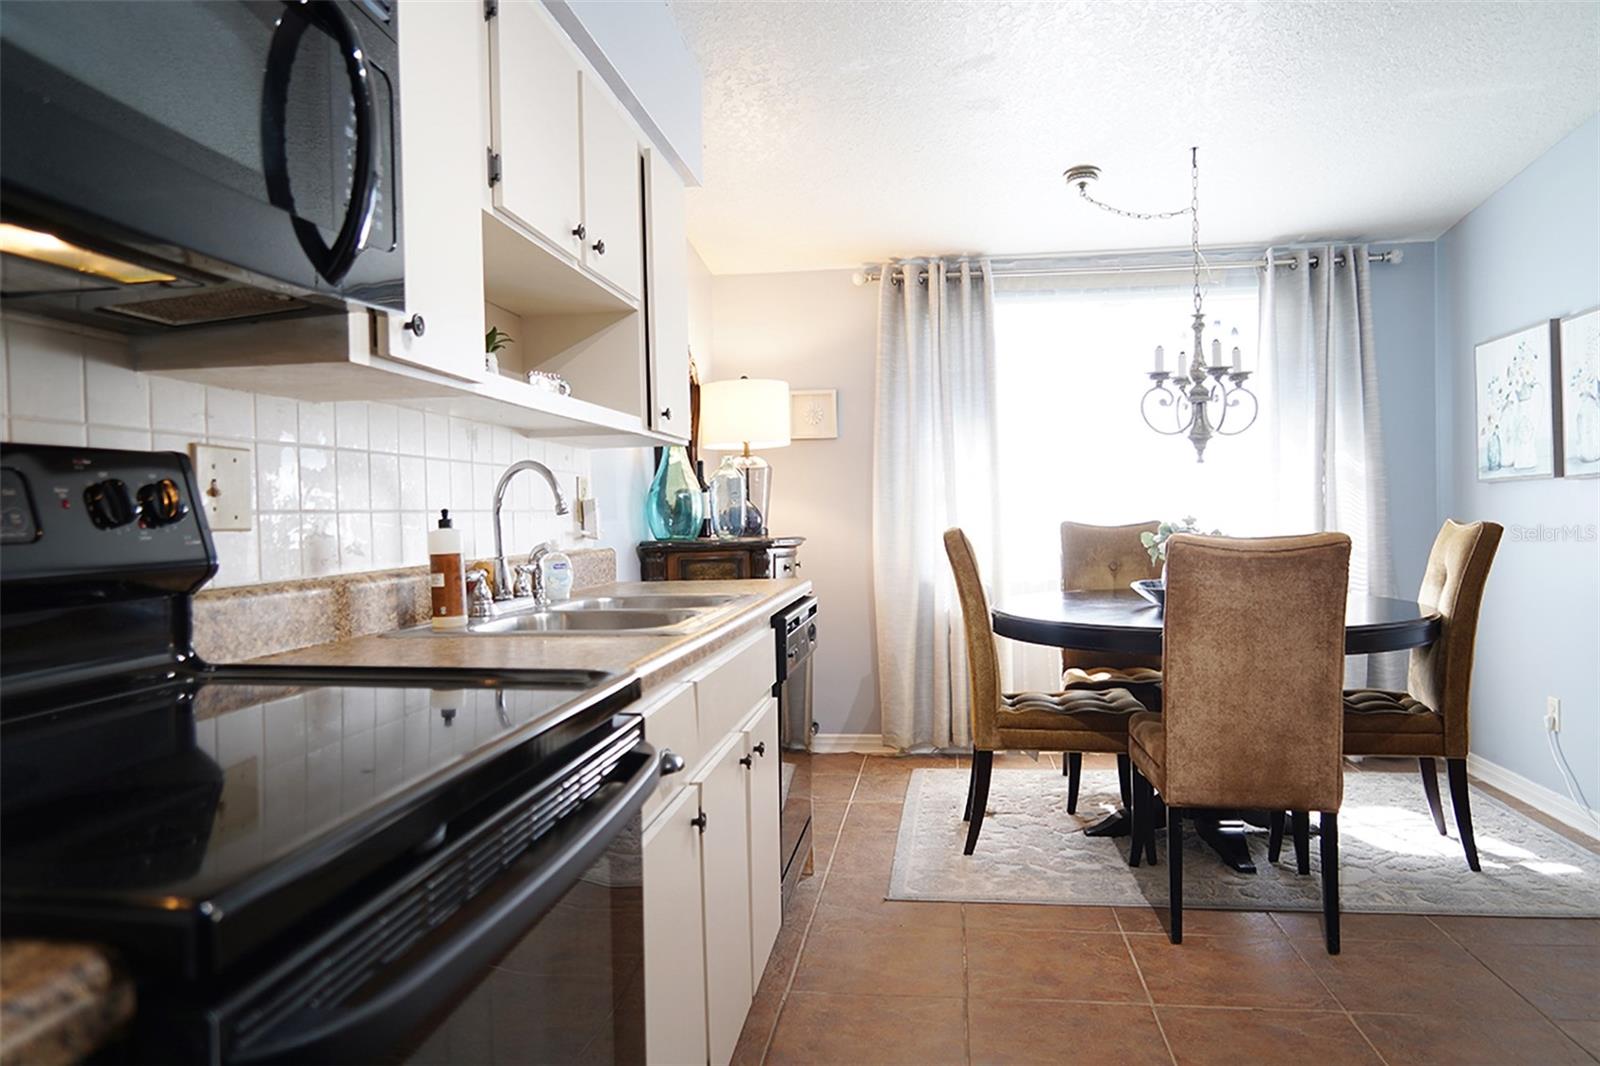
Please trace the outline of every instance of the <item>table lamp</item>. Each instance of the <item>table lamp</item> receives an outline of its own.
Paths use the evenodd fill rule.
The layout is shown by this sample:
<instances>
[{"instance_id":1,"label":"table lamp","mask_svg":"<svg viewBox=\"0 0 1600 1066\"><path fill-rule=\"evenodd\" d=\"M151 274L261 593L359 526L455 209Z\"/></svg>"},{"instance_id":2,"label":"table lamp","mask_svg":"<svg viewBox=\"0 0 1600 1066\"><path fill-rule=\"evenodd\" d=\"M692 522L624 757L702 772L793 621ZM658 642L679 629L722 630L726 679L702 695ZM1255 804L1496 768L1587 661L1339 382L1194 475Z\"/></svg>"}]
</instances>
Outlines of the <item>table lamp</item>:
<instances>
[{"instance_id":1,"label":"table lamp","mask_svg":"<svg viewBox=\"0 0 1600 1066\"><path fill-rule=\"evenodd\" d=\"M790 443L790 400L788 383L782 380L741 378L702 384L699 428L701 448L718 451L740 451L738 455L726 456L711 480L712 530L717 537L762 536L768 531L771 469L767 461L751 453L752 448L784 447Z\"/></svg>"}]
</instances>

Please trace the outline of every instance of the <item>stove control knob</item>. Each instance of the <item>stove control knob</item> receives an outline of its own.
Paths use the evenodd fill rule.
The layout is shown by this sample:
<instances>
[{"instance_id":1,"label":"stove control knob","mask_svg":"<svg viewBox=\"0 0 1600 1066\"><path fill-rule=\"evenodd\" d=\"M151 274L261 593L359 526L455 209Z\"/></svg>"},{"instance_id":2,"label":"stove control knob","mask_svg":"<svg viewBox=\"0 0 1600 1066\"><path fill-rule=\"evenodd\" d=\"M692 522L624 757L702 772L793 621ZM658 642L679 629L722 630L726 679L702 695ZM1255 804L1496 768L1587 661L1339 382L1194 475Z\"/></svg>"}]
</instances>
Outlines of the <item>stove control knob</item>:
<instances>
[{"instance_id":1,"label":"stove control knob","mask_svg":"<svg viewBox=\"0 0 1600 1066\"><path fill-rule=\"evenodd\" d=\"M91 485L85 490L84 495L87 510L95 526L102 529L118 528L132 521L135 516L133 501L124 482L119 479L112 478Z\"/></svg>"},{"instance_id":2,"label":"stove control knob","mask_svg":"<svg viewBox=\"0 0 1600 1066\"><path fill-rule=\"evenodd\" d=\"M147 527L155 527L178 521L188 513L188 508L183 502L178 485L171 479L162 479L140 488L137 495L141 520Z\"/></svg>"}]
</instances>

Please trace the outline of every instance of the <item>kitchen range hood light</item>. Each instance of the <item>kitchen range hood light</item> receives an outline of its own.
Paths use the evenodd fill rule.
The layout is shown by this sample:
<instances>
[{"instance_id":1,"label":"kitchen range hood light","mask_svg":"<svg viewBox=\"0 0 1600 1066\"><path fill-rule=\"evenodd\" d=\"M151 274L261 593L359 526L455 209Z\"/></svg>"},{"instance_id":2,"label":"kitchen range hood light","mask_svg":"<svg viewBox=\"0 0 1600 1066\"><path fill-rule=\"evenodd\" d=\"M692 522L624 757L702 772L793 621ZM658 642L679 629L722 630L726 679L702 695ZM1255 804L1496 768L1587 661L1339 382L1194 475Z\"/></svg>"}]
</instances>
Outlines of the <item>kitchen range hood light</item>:
<instances>
[{"instance_id":1,"label":"kitchen range hood light","mask_svg":"<svg viewBox=\"0 0 1600 1066\"><path fill-rule=\"evenodd\" d=\"M9 223L0 223L0 253L13 255L128 285L177 281L175 276L92 251L62 240L54 235Z\"/></svg>"}]
</instances>

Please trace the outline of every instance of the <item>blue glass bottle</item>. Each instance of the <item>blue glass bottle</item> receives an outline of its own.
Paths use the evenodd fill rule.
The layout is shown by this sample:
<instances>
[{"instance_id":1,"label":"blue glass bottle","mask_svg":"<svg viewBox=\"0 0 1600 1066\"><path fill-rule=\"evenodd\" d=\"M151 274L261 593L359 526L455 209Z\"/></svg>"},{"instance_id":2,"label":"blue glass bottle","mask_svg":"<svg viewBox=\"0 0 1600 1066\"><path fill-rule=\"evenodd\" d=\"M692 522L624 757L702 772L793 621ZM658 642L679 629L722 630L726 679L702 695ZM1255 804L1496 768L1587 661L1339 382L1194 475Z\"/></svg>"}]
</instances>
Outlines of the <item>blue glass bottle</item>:
<instances>
[{"instance_id":1,"label":"blue glass bottle","mask_svg":"<svg viewBox=\"0 0 1600 1066\"><path fill-rule=\"evenodd\" d=\"M671 446L664 451L661 462L646 497L644 511L645 526L656 540L689 540L698 538L702 528L703 516L701 487L683 446Z\"/></svg>"}]
</instances>

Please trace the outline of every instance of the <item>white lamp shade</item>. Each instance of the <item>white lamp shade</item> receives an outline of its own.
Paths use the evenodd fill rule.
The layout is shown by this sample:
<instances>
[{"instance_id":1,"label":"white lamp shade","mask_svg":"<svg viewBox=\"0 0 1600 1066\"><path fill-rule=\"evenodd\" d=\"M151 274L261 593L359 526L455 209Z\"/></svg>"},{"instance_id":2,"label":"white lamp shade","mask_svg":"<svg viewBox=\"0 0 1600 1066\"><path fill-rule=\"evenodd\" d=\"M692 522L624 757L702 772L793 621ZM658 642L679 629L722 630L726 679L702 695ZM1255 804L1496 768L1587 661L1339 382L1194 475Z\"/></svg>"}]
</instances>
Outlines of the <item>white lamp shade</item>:
<instances>
[{"instance_id":1,"label":"white lamp shade","mask_svg":"<svg viewBox=\"0 0 1600 1066\"><path fill-rule=\"evenodd\" d=\"M713 450L765 449L790 445L790 386L783 380L741 378L702 384L699 433L701 446Z\"/></svg>"}]
</instances>

